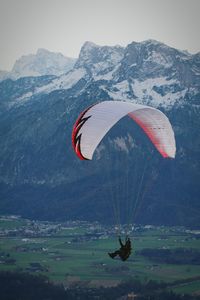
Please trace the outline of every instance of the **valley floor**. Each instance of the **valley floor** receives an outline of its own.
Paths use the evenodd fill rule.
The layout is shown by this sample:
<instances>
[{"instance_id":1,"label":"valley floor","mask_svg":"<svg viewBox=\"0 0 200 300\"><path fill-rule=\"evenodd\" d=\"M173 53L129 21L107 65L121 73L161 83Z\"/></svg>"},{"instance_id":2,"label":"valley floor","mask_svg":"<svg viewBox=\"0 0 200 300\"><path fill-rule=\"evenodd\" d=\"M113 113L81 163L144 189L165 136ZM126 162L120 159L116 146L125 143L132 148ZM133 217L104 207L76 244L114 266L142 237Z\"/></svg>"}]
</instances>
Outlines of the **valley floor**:
<instances>
[{"instance_id":1,"label":"valley floor","mask_svg":"<svg viewBox=\"0 0 200 300\"><path fill-rule=\"evenodd\" d=\"M137 278L143 282L150 280L162 281L168 284L168 289L172 290L178 293L200 294L200 263L198 259L200 256L200 232L188 230L184 228L176 227L171 228L162 226L158 227L150 226L137 226L132 233L133 252L131 257L125 263L118 259L112 260L107 253L119 248L119 244L112 227L104 226L98 223L92 223L77 221L62 223L43 222L27 220L15 216L5 217L0 217L0 271L6 270L25 271L34 274L42 274L46 276L54 282L63 284L66 288L74 286L98 287L102 286L106 287L115 286L121 282L133 278ZM189 253L191 259L184 262L180 257L185 254ZM171 260L169 253L176 257L176 261ZM167 260L165 252L168 256Z\"/></svg>"}]
</instances>

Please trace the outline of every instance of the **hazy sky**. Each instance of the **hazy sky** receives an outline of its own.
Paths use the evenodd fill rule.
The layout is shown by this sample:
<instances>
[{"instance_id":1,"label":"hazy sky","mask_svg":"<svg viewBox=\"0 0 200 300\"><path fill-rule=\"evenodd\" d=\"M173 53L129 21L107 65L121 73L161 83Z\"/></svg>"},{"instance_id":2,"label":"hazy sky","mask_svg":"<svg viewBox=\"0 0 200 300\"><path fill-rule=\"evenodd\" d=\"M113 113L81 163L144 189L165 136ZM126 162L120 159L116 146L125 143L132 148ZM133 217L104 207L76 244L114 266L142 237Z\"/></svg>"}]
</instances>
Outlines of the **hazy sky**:
<instances>
[{"instance_id":1,"label":"hazy sky","mask_svg":"<svg viewBox=\"0 0 200 300\"><path fill-rule=\"evenodd\" d=\"M133 41L142 41L148 39L155 39L176 48L194 53L200 51L200 19L199 15L200 11L200 0L0 0L0 70L10 70L16 59L25 54L36 53L38 48L45 48L51 51L60 52L69 57L78 57L79 52L81 47L85 41L91 41L100 45L120 45L125 46Z\"/></svg>"}]
</instances>

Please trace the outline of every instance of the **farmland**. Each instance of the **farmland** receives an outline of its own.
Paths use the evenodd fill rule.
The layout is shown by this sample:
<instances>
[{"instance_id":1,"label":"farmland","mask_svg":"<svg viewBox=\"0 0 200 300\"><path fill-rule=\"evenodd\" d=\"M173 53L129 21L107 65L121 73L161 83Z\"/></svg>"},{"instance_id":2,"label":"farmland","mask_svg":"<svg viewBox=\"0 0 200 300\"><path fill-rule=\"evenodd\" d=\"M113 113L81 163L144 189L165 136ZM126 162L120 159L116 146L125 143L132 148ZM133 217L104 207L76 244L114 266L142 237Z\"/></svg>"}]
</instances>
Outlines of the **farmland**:
<instances>
[{"instance_id":1,"label":"farmland","mask_svg":"<svg viewBox=\"0 0 200 300\"><path fill-rule=\"evenodd\" d=\"M200 251L200 236L198 232L178 227L170 227L139 226L135 227L131 235L133 247L133 254L125 263L118 259L113 260L106 254L120 247L112 227L102 225L98 223L92 223L77 221L62 223L54 223L25 220L19 217L1 217L0 222L0 270L7 270L24 271L36 274L42 274L47 276L54 282L62 283L66 286L78 285L95 286L112 286L116 285L122 281L135 277L143 281L151 279L158 281L163 281L169 283L170 288L179 293L200 293L200 264L172 264L160 261L158 262L140 254L142 249L184 249Z\"/></svg>"}]
</instances>

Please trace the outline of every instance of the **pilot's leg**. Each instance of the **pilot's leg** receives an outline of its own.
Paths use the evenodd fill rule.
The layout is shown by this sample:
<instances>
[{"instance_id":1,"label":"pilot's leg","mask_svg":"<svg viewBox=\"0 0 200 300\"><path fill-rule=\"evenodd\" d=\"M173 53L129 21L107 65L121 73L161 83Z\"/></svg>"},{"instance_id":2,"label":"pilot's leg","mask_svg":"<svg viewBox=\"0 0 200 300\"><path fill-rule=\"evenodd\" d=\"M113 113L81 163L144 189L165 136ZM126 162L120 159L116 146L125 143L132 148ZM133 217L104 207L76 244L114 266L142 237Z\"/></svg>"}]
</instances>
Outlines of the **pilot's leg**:
<instances>
[{"instance_id":1,"label":"pilot's leg","mask_svg":"<svg viewBox=\"0 0 200 300\"><path fill-rule=\"evenodd\" d=\"M118 250L112 253L108 253L108 254L111 258L115 258L118 254L119 256L120 251Z\"/></svg>"}]
</instances>

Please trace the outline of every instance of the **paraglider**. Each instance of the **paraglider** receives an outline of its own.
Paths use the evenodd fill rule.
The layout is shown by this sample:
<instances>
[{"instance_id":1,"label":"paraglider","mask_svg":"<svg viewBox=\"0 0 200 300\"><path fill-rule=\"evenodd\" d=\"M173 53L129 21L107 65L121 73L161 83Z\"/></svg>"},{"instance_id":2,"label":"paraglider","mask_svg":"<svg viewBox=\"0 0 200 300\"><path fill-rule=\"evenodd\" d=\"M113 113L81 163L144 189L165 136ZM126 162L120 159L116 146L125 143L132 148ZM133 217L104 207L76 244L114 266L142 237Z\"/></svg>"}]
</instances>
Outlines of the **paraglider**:
<instances>
[{"instance_id":1,"label":"paraglider","mask_svg":"<svg viewBox=\"0 0 200 300\"><path fill-rule=\"evenodd\" d=\"M135 104L130 102L118 101L104 101L89 107L80 114L74 126L72 134L72 142L75 153L82 160L92 160L96 149L102 140L114 125L120 121L123 117L127 116L131 118L143 131L163 158L175 158L176 148L174 133L171 125L166 115L159 110L150 106ZM122 260L126 260L129 256L131 252L131 243L127 236L124 246L120 238L119 240L121 248L115 252L108 255L113 258L118 255L119 255ZM126 249L124 254L124 249Z\"/></svg>"},{"instance_id":2,"label":"paraglider","mask_svg":"<svg viewBox=\"0 0 200 300\"><path fill-rule=\"evenodd\" d=\"M112 259L116 257L117 256L119 256L121 259L123 261L127 260L131 254L131 250L132 250L131 246L131 242L129 237L126 237L125 240L125 244L122 243L121 237L119 237L120 249L115 251L116 252L111 253L108 253L108 254Z\"/></svg>"},{"instance_id":3,"label":"paraglider","mask_svg":"<svg viewBox=\"0 0 200 300\"><path fill-rule=\"evenodd\" d=\"M95 150L100 142L109 130L122 118L127 115L131 118L141 127L157 149L164 158L170 157L174 159L176 150L174 133L168 118L160 110L147 106L119 101L105 101L87 108L79 117L74 126L72 136L72 141L75 152L80 159L91 160Z\"/></svg>"}]
</instances>

